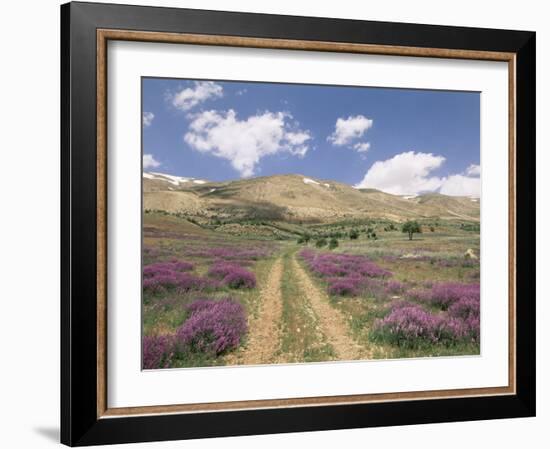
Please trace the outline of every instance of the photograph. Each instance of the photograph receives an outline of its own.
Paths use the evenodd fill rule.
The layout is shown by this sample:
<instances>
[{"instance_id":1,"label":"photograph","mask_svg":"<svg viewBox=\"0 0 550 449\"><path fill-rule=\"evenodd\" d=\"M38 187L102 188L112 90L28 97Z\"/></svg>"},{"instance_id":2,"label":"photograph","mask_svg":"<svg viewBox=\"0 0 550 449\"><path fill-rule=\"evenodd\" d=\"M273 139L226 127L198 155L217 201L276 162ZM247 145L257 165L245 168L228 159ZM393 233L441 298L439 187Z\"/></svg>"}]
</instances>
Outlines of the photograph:
<instances>
[{"instance_id":1,"label":"photograph","mask_svg":"<svg viewBox=\"0 0 550 449\"><path fill-rule=\"evenodd\" d=\"M142 182L142 366L143 370L241 365L260 365L412 358L472 356L480 355L480 203L481 199L480 140L480 92L196 79L141 77Z\"/></svg>"},{"instance_id":2,"label":"photograph","mask_svg":"<svg viewBox=\"0 0 550 449\"><path fill-rule=\"evenodd\" d=\"M44 370L58 387L46 390L57 410L42 409L49 422L28 416L40 439L51 432L46 423L57 424L58 440L69 446L162 442L170 446L187 440L272 442L303 436L306 447L322 431L321 447L357 440L387 443L388 437L415 448L414 431L426 447L425 428L437 433L431 441L448 441L450 426L476 426L476 432L458 432L482 445L519 446L525 426L539 413L537 297L536 266L537 169L545 164L537 159L537 45L542 18L517 8L497 15L480 12L473 23L469 10L435 13L428 5L410 10L382 5L385 14L352 4L314 13L294 3L263 11L253 2L232 11L203 5L137 5L73 2L61 5L54 21L56 54L61 63L40 92L57 96L60 126L45 121L47 132L29 132L29 119L16 131L13 149L27 138L55 133L61 145L56 173L43 161L34 165L58 183L60 208L37 198L36 182L27 182L33 201L22 201L16 190L22 179L44 179L27 173L30 159L25 151L20 171L11 166L11 195L30 217L13 223L29 228L22 239L8 239L19 259L27 257L20 244L38 234L43 242L60 244L38 265L53 269L52 254L59 254L58 275L40 269L35 273L59 284L60 307L43 306L59 316L36 314L57 338L58 358L41 349L21 363L27 373L54 360L56 367ZM27 54L50 61L47 51L35 51L47 34L42 26L33 34ZM51 228L38 229L36 219L51 211L58 217L40 224L60 226L58 243ZM26 104L16 94L10 115L25 117ZM35 57L24 72L36 80ZM26 443L16 425L13 439Z\"/></svg>"}]
</instances>

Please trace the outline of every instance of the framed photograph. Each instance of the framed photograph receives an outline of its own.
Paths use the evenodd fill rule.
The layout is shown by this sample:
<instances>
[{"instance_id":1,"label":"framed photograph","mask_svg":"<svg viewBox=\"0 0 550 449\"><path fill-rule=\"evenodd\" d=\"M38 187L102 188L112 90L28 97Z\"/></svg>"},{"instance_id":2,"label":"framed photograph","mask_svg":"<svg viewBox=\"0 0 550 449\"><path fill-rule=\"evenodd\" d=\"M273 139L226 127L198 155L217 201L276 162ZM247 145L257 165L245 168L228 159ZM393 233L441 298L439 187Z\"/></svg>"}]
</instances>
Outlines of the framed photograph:
<instances>
[{"instance_id":1,"label":"framed photograph","mask_svg":"<svg viewBox=\"0 0 550 449\"><path fill-rule=\"evenodd\" d=\"M62 159L61 440L71 446L535 416L535 33L530 32L71 2L61 7Z\"/></svg>"}]
</instances>

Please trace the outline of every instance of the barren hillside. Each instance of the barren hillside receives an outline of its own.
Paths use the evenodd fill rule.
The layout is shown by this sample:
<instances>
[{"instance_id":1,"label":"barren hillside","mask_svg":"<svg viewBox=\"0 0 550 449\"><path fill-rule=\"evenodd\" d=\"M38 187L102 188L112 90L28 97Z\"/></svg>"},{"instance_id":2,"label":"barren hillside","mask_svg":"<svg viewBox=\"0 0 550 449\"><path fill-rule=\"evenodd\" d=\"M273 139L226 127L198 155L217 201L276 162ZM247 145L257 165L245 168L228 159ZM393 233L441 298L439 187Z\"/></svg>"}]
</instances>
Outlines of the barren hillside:
<instances>
[{"instance_id":1,"label":"barren hillside","mask_svg":"<svg viewBox=\"0 0 550 449\"><path fill-rule=\"evenodd\" d=\"M413 218L434 218L479 221L479 200L465 197L454 197L437 194L429 194L406 198L386 193L373 189L356 189L346 184L333 181L316 179L300 175L281 175L261 177L224 182L213 182L191 178L178 177L156 173L143 173L144 207L146 209L185 213L195 215L223 217L243 217L287 221L330 221L345 218L375 218L402 221Z\"/></svg>"}]
</instances>

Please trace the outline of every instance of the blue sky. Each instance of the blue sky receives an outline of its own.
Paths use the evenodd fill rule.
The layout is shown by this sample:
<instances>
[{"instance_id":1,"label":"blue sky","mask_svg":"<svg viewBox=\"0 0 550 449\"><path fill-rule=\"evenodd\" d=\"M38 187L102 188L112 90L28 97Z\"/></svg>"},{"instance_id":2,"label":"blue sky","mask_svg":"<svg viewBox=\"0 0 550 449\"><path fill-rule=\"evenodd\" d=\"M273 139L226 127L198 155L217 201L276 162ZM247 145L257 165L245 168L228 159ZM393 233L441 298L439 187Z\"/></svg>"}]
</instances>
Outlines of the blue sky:
<instances>
[{"instance_id":1,"label":"blue sky","mask_svg":"<svg viewBox=\"0 0 550 449\"><path fill-rule=\"evenodd\" d=\"M309 177L334 180L361 187L372 187L400 195L437 191L447 194L479 196L480 126L480 93L358 87L145 78L142 82L144 170L221 181L253 176L296 173Z\"/></svg>"}]
</instances>

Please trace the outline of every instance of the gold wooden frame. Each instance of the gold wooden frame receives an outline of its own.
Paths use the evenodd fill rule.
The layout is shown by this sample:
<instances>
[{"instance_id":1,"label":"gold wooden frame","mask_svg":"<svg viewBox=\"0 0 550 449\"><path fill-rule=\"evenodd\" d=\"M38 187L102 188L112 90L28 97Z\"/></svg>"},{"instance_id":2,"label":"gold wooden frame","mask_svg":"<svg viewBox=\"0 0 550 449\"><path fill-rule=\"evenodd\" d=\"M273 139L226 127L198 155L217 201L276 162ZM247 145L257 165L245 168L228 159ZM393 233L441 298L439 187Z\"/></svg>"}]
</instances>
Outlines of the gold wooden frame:
<instances>
[{"instance_id":1,"label":"gold wooden frame","mask_svg":"<svg viewBox=\"0 0 550 449\"><path fill-rule=\"evenodd\" d=\"M516 138L515 134L516 124L516 53L362 44L238 37L230 36L148 32L107 29L98 29L96 33L97 39L97 354L97 417L102 418L141 415L208 412L234 410L336 405L412 400L491 396L516 394L516 256L515 252L516 236ZM440 58L482 60L507 62L509 75L509 150L509 223L508 227L509 235L509 323L508 386L498 387L371 394L225 402L112 408L107 407L107 300L106 293L107 271L107 104L107 44L109 40L186 44L315 51Z\"/></svg>"}]
</instances>

